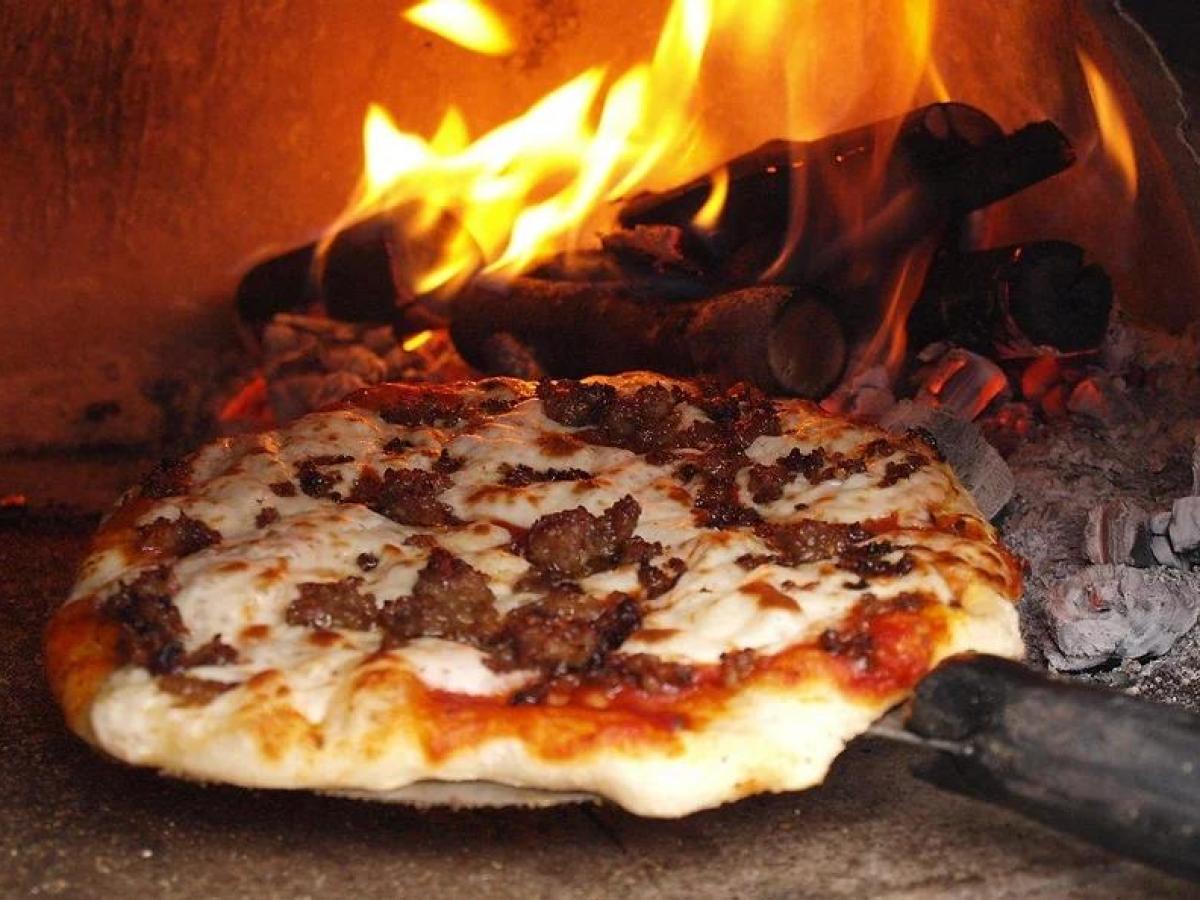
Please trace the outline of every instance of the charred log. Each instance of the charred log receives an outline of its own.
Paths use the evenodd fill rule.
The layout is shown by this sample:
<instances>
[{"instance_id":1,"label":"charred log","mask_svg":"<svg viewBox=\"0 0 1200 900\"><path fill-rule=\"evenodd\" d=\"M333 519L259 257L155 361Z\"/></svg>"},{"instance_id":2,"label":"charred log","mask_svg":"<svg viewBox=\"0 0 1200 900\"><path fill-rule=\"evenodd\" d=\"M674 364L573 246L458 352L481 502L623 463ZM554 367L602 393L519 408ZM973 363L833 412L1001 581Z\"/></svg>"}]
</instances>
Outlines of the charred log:
<instances>
[{"instance_id":1,"label":"charred log","mask_svg":"<svg viewBox=\"0 0 1200 900\"><path fill-rule=\"evenodd\" d=\"M373 217L345 228L336 235L321 258L319 282L321 298L330 317L341 320L384 323L393 321L397 309L408 297L393 274L393 258L396 252L393 224L384 217Z\"/></svg>"},{"instance_id":2,"label":"charred log","mask_svg":"<svg viewBox=\"0 0 1200 900\"><path fill-rule=\"evenodd\" d=\"M1041 241L977 252L941 255L930 270L924 291L909 317L909 332L915 347L940 340L950 340L977 352L987 353L998 344L1050 345L1066 352L1098 347L1107 329L1112 303L1112 283L1099 264L1084 264L1084 251L1078 246L1062 241Z\"/></svg>"},{"instance_id":3,"label":"charred log","mask_svg":"<svg viewBox=\"0 0 1200 900\"><path fill-rule=\"evenodd\" d=\"M680 375L710 373L727 379L751 381L766 390L815 397L824 396L841 376L847 356L847 336L835 306L825 294L811 289L774 286L747 288L702 301L671 301L639 294L627 284L554 282L520 277L503 284L475 283L459 295L453 303L451 333L458 351L473 365L485 368L489 362L489 337L504 332L529 349L545 373L567 377L645 369Z\"/></svg>"},{"instance_id":4,"label":"charred log","mask_svg":"<svg viewBox=\"0 0 1200 900\"><path fill-rule=\"evenodd\" d=\"M333 319L350 322L392 324L400 335L445 325L445 321L425 305L420 304L405 283L403 274L411 248L405 246L391 217L380 214L345 227L322 252L317 241L265 260L252 268L241 279L234 299L239 319L258 332L278 313L304 313L319 305Z\"/></svg>"},{"instance_id":5,"label":"charred log","mask_svg":"<svg viewBox=\"0 0 1200 900\"><path fill-rule=\"evenodd\" d=\"M942 231L951 220L1013 194L1070 166L1075 156L1064 134L1050 122L1036 123L1007 136L989 116L965 104L949 103L925 107L903 116L809 142L772 141L728 163L729 195L708 240L714 254L740 270L746 267L746 255L768 264L783 248L789 229L802 236L786 267L772 273L775 280L829 284L866 258L877 263ZM668 192L639 195L628 201L618 217L623 227L669 223L691 231L691 221L711 191L712 177L705 176ZM852 222L837 198L849 195L867 198L868 208L855 210ZM803 210L800 223L790 221L795 209ZM873 265L874 271L886 271L886 265Z\"/></svg>"},{"instance_id":6,"label":"charred log","mask_svg":"<svg viewBox=\"0 0 1200 900\"><path fill-rule=\"evenodd\" d=\"M302 246L260 262L247 271L238 285L235 296L235 307L240 321L260 332L275 315L282 313L297 313L307 309L317 302L318 290L313 275L316 243Z\"/></svg>"}]
</instances>

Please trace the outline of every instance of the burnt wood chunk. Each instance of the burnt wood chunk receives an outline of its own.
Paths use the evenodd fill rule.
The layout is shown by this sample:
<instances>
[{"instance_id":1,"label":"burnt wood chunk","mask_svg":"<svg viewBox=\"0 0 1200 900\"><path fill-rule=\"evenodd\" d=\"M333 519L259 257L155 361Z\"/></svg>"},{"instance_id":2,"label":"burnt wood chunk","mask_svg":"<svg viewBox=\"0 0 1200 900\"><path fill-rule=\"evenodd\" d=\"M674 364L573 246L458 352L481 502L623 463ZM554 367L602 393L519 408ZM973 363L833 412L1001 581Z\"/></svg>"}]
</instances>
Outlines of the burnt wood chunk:
<instances>
[{"instance_id":1,"label":"burnt wood chunk","mask_svg":"<svg viewBox=\"0 0 1200 900\"><path fill-rule=\"evenodd\" d=\"M1052 346L1068 352L1099 347L1107 328L1113 300L1112 282L1100 265L1084 263L1084 251L1076 245L1061 241L1041 241L969 253L941 253L929 272L921 295L909 317L910 340L915 347L946 339L979 353L989 354L997 344L1027 343Z\"/></svg>"},{"instance_id":2,"label":"burnt wood chunk","mask_svg":"<svg viewBox=\"0 0 1200 900\"><path fill-rule=\"evenodd\" d=\"M1200 614L1200 576L1163 566L1145 569L1121 565L1094 565L1058 582L1051 588L1044 606L1046 637L1042 649L1051 665L1059 670L1076 671L1120 660L1163 655L1177 639L1195 625Z\"/></svg>"},{"instance_id":3,"label":"burnt wood chunk","mask_svg":"<svg viewBox=\"0 0 1200 900\"><path fill-rule=\"evenodd\" d=\"M868 259L882 275L894 261L925 238L937 239L949 221L1001 199L1067 168L1075 157L1063 133L1050 122L1035 123L1007 136L984 112L961 103L939 103L917 109L900 118L882 121L808 142L772 141L725 164L729 179L728 197L706 243L736 278L754 277L771 267L772 278L793 283L818 283L836 290L853 267ZM670 191L637 195L624 205L618 219L623 226L671 224L687 229L711 190L712 175L706 175ZM789 232L801 237L782 266L777 260ZM866 206L849 213L839 197L859 196ZM793 195L805 197L797 223Z\"/></svg>"},{"instance_id":4,"label":"burnt wood chunk","mask_svg":"<svg viewBox=\"0 0 1200 900\"><path fill-rule=\"evenodd\" d=\"M577 283L515 278L502 283L475 281L453 300L451 335L458 350L471 365L487 367L485 344L496 333L509 333L535 356L541 369L554 376L571 377L644 369L685 376L710 373L731 381L749 381L769 392L822 397L838 382L846 363L848 343L835 300L815 289L777 286L749 287L699 301L675 301L642 292L635 286L621 282Z\"/></svg>"},{"instance_id":5,"label":"burnt wood chunk","mask_svg":"<svg viewBox=\"0 0 1200 900\"><path fill-rule=\"evenodd\" d=\"M316 243L310 243L268 258L250 268L243 276L236 289L235 305L240 321L256 329L263 329L278 313L293 313L306 309L316 301L318 293L313 273L316 253Z\"/></svg>"}]
</instances>

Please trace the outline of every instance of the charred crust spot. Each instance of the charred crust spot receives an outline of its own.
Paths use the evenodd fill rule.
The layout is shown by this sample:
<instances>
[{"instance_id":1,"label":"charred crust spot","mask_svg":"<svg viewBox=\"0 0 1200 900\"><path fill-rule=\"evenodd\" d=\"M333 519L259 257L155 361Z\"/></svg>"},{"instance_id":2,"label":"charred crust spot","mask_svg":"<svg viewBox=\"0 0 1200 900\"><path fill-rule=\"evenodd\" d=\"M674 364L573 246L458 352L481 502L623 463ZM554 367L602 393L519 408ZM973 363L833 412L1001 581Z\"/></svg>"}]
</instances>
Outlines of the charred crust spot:
<instances>
[{"instance_id":1,"label":"charred crust spot","mask_svg":"<svg viewBox=\"0 0 1200 900\"><path fill-rule=\"evenodd\" d=\"M914 558L908 551L885 540L880 540L848 547L841 551L837 563L837 568L857 574L862 579L883 576L901 576L911 571L915 564ZM901 554L896 559L887 558L897 553Z\"/></svg>"},{"instance_id":2,"label":"charred crust spot","mask_svg":"<svg viewBox=\"0 0 1200 900\"><path fill-rule=\"evenodd\" d=\"M579 481L593 478L590 472L576 468L551 468L536 470L524 464L511 465L503 462L499 468L501 479L501 484L507 487L523 487L533 483Z\"/></svg>"},{"instance_id":3,"label":"charred crust spot","mask_svg":"<svg viewBox=\"0 0 1200 900\"><path fill-rule=\"evenodd\" d=\"M356 564L361 571L368 572L374 570L379 564L379 557L375 554L367 552L362 552L356 558Z\"/></svg>"},{"instance_id":4,"label":"charred crust spot","mask_svg":"<svg viewBox=\"0 0 1200 900\"><path fill-rule=\"evenodd\" d=\"M285 618L286 624L327 630L337 628L365 631L374 627L378 613L374 595L359 591L363 581L358 577L348 577L339 581L302 583L298 585L299 595L286 607Z\"/></svg>"},{"instance_id":5,"label":"charred crust spot","mask_svg":"<svg viewBox=\"0 0 1200 900\"><path fill-rule=\"evenodd\" d=\"M382 649L386 650L418 637L434 637L464 642L483 648L489 646L499 627L499 617L495 607L495 598L484 575L442 548L434 547L426 564L419 573L411 595L386 603L380 618L385 631Z\"/></svg>"},{"instance_id":6,"label":"charred crust spot","mask_svg":"<svg viewBox=\"0 0 1200 900\"><path fill-rule=\"evenodd\" d=\"M880 487L889 487L909 478L916 472L927 465L928 461L926 457L917 453L910 453L901 461L888 461L884 474L880 482Z\"/></svg>"},{"instance_id":7,"label":"charred crust spot","mask_svg":"<svg viewBox=\"0 0 1200 900\"><path fill-rule=\"evenodd\" d=\"M632 539L641 511L640 505L630 495L625 495L598 517L580 507L542 516L533 523L525 540L524 556L540 572L556 578L575 578L610 569L622 560L626 547Z\"/></svg>"},{"instance_id":8,"label":"charred crust spot","mask_svg":"<svg viewBox=\"0 0 1200 900\"><path fill-rule=\"evenodd\" d=\"M195 677L189 674L161 674L157 683L160 688L178 698L184 706L201 706L206 705L222 694L236 687L238 683L230 683Z\"/></svg>"},{"instance_id":9,"label":"charred crust spot","mask_svg":"<svg viewBox=\"0 0 1200 900\"><path fill-rule=\"evenodd\" d=\"M290 481L280 481L269 484L269 488L276 496L283 497L293 497L297 495L297 489L295 484Z\"/></svg>"},{"instance_id":10,"label":"charred crust spot","mask_svg":"<svg viewBox=\"0 0 1200 900\"><path fill-rule=\"evenodd\" d=\"M194 553L221 541L221 534L201 521L181 513L177 519L159 517L149 524L138 527L138 549L143 552L163 556L183 557Z\"/></svg>"},{"instance_id":11,"label":"charred crust spot","mask_svg":"<svg viewBox=\"0 0 1200 900\"><path fill-rule=\"evenodd\" d=\"M453 426L459 424L465 417L466 403L461 399L440 394L418 393L407 397L402 401L382 408L379 413L381 418L388 423L410 428L426 426Z\"/></svg>"},{"instance_id":12,"label":"charred crust spot","mask_svg":"<svg viewBox=\"0 0 1200 900\"><path fill-rule=\"evenodd\" d=\"M100 613L120 626L118 649L123 661L141 666L156 674L165 674L176 670L182 665L185 654L182 642L188 631L173 600L175 585L168 567L158 567L140 574L131 582L122 585L100 605Z\"/></svg>"},{"instance_id":13,"label":"charred crust spot","mask_svg":"<svg viewBox=\"0 0 1200 900\"><path fill-rule=\"evenodd\" d=\"M446 475L415 469L386 469L382 479L374 469L364 469L357 480L346 502L363 504L371 510L400 524L425 527L460 524L450 507L438 499L437 495L451 485Z\"/></svg>"},{"instance_id":14,"label":"charred crust spot","mask_svg":"<svg viewBox=\"0 0 1200 900\"><path fill-rule=\"evenodd\" d=\"M786 523L763 523L755 531L778 555L778 559L785 564L794 566L831 558L845 553L855 545L870 538L870 534L858 524L829 523L812 519L802 519Z\"/></svg>"},{"instance_id":15,"label":"charred crust spot","mask_svg":"<svg viewBox=\"0 0 1200 900\"><path fill-rule=\"evenodd\" d=\"M425 549L430 549L438 546L436 537L429 534L419 533L408 536L402 543L406 546L410 546Z\"/></svg>"},{"instance_id":16,"label":"charred crust spot","mask_svg":"<svg viewBox=\"0 0 1200 900\"><path fill-rule=\"evenodd\" d=\"M639 564L638 573L638 582L643 587L646 599L653 599L669 591L675 586L686 571L686 565L683 560L673 556L660 566L655 566L644 560Z\"/></svg>"},{"instance_id":17,"label":"charred crust spot","mask_svg":"<svg viewBox=\"0 0 1200 900\"><path fill-rule=\"evenodd\" d=\"M191 478L191 468L189 463L182 459L162 459L144 478L141 485L142 496L158 499L181 495L189 491Z\"/></svg>"},{"instance_id":18,"label":"charred crust spot","mask_svg":"<svg viewBox=\"0 0 1200 900\"><path fill-rule=\"evenodd\" d=\"M396 437L387 441L383 446L383 451L388 454L395 455L401 454L415 446L412 441L404 438Z\"/></svg>"},{"instance_id":19,"label":"charred crust spot","mask_svg":"<svg viewBox=\"0 0 1200 900\"><path fill-rule=\"evenodd\" d=\"M256 516L255 521L256 528L263 529L280 520L280 514L276 508L268 506L262 508Z\"/></svg>"}]
</instances>

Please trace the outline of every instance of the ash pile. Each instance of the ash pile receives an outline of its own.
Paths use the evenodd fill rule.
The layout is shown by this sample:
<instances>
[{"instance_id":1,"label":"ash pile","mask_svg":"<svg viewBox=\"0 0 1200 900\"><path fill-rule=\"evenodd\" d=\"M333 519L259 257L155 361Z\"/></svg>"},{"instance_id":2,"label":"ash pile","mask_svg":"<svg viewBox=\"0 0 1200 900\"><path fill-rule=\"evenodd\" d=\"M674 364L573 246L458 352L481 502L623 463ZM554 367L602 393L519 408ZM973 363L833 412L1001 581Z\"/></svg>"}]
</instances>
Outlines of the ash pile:
<instances>
[{"instance_id":1,"label":"ash pile","mask_svg":"<svg viewBox=\"0 0 1200 900\"><path fill-rule=\"evenodd\" d=\"M410 245L399 219L380 214L340 231L327 246L309 245L264 261L246 273L236 299L239 322L261 365L220 413L227 430L282 422L380 380L448 381L485 374L564 378L639 369L753 382L770 393L808 397L832 411L899 430L922 426L933 434L984 512L1031 565L1021 619L1030 655L1054 669L1200 708L1200 571L1200 416L1200 350L1194 335L1175 338L1139 328L1115 312L1110 278L1082 247L1051 239L984 249L976 245L975 212L1071 167L1075 151L1053 122L1037 122L1007 134L982 110L946 102L918 109L906 116L805 143L773 141L686 185L626 199L595 247L544 260L518 277L476 276L430 295L414 290L409 261L425 252ZM858 193L852 215L839 198ZM725 196L719 208L710 203L719 183Z\"/></svg>"}]
</instances>

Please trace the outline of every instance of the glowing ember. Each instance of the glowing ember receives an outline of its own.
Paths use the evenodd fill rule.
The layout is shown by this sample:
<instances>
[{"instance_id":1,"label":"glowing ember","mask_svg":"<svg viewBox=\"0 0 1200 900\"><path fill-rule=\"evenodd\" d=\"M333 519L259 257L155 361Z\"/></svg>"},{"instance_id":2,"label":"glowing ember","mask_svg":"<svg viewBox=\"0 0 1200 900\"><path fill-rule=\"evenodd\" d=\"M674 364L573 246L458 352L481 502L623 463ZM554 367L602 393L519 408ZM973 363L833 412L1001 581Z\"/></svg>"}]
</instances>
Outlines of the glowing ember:
<instances>
[{"instance_id":1,"label":"glowing ember","mask_svg":"<svg viewBox=\"0 0 1200 900\"><path fill-rule=\"evenodd\" d=\"M405 11L404 15L407 20L467 49L486 55L503 55L512 52L515 45L502 20L492 11L477 0L425 0Z\"/></svg>"},{"instance_id":2,"label":"glowing ember","mask_svg":"<svg viewBox=\"0 0 1200 900\"><path fill-rule=\"evenodd\" d=\"M1095 64L1083 51L1079 50L1078 55L1092 101L1100 133L1101 142L1106 154L1121 174L1128 196L1131 200L1137 196L1138 178L1136 158L1130 129L1119 104L1107 82Z\"/></svg>"}]
</instances>

